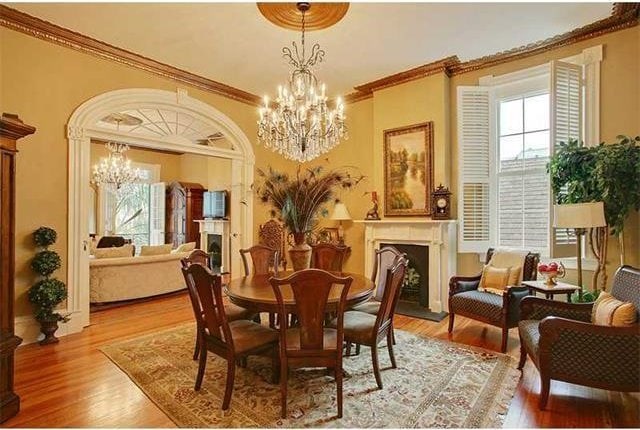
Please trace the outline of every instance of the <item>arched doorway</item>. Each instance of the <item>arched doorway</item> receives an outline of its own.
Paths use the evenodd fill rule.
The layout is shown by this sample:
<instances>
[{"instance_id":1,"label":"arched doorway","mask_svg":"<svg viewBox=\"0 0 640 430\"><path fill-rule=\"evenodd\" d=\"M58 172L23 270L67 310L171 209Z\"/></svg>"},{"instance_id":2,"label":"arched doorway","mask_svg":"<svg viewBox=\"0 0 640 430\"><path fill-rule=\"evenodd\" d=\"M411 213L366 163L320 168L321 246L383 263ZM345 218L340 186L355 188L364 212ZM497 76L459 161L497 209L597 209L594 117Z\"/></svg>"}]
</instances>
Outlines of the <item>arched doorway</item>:
<instances>
[{"instance_id":1,"label":"arched doorway","mask_svg":"<svg viewBox=\"0 0 640 430\"><path fill-rule=\"evenodd\" d=\"M215 108L189 96L185 90L175 92L152 89L124 89L101 94L85 102L74 111L67 126L67 136L69 143L68 224L68 288L67 312L72 316L65 333L79 332L89 324L89 258L90 150L91 139L121 141L141 148L175 151L231 159L231 193L230 210L233 215L230 221L232 250L250 246L253 240L253 199L251 185L253 181L255 157L248 138L234 122ZM145 126L127 127L118 127L102 120L114 113L134 114L143 117ZM239 258L232 252L231 271L237 273L242 270Z\"/></svg>"}]
</instances>

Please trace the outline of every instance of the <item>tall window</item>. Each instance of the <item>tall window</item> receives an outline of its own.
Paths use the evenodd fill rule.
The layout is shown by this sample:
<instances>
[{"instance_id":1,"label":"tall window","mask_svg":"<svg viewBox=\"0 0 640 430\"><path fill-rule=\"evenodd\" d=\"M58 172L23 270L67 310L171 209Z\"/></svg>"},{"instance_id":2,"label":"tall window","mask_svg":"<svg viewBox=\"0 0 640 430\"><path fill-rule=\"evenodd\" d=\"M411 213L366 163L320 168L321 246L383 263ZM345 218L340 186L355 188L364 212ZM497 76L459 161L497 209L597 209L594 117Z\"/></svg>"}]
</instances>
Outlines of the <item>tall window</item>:
<instances>
[{"instance_id":1,"label":"tall window","mask_svg":"<svg viewBox=\"0 0 640 430\"><path fill-rule=\"evenodd\" d=\"M135 167L139 168L141 172L141 177L139 182L122 185L118 190L111 186L103 186L100 190L102 195L103 233L108 234L122 236L127 239L131 239L138 251L142 245L153 245L151 215L154 211L151 190L158 175L157 166L139 163L135 163Z\"/></svg>"},{"instance_id":2,"label":"tall window","mask_svg":"<svg viewBox=\"0 0 640 430\"><path fill-rule=\"evenodd\" d=\"M550 156L549 92L530 94L498 101L498 127L497 152L499 161L496 171L498 218L497 233L498 245L539 251L548 254L550 216L549 211L549 177L545 170Z\"/></svg>"}]
</instances>

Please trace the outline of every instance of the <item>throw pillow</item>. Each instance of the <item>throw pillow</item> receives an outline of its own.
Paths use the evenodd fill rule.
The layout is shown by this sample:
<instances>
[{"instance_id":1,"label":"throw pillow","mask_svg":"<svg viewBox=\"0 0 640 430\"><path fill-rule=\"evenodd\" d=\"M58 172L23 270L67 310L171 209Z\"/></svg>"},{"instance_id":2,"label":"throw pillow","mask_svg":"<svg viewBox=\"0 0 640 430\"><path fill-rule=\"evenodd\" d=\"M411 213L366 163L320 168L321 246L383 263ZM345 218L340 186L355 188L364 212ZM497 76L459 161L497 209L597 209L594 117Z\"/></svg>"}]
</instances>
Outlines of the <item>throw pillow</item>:
<instances>
[{"instance_id":1,"label":"throw pillow","mask_svg":"<svg viewBox=\"0 0 640 430\"><path fill-rule=\"evenodd\" d=\"M511 268L497 268L487 264L483 269L478 290L501 295L503 294L504 290L509 284Z\"/></svg>"},{"instance_id":2,"label":"throw pillow","mask_svg":"<svg viewBox=\"0 0 640 430\"><path fill-rule=\"evenodd\" d=\"M623 302L614 298L611 294L602 291L594 303L592 310L592 324L611 326L626 326L634 324L637 319L637 310L634 304L629 302Z\"/></svg>"},{"instance_id":3,"label":"throw pillow","mask_svg":"<svg viewBox=\"0 0 640 430\"><path fill-rule=\"evenodd\" d=\"M139 255L142 256L163 255L171 253L171 244L164 244L166 245L146 246L142 246Z\"/></svg>"},{"instance_id":4,"label":"throw pillow","mask_svg":"<svg viewBox=\"0 0 640 430\"><path fill-rule=\"evenodd\" d=\"M519 286L520 284L520 278L522 270L522 266L519 266L515 267L511 267L510 270L510 274L508 282L509 287L510 286Z\"/></svg>"},{"instance_id":5,"label":"throw pillow","mask_svg":"<svg viewBox=\"0 0 640 430\"><path fill-rule=\"evenodd\" d=\"M194 250L196 245L196 242L187 242L189 243L185 243L178 246L175 250L176 253L183 252L189 252Z\"/></svg>"},{"instance_id":6,"label":"throw pillow","mask_svg":"<svg viewBox=\"0 0 640 430\"><path fill-rule=\"evenodd\" d=\"M98 259L105 258L110 258L129 257L133 256L134 249L132 244L127 244L120 247L98 248L94 249L94 257Z\"/></svg>"}]
</instances>

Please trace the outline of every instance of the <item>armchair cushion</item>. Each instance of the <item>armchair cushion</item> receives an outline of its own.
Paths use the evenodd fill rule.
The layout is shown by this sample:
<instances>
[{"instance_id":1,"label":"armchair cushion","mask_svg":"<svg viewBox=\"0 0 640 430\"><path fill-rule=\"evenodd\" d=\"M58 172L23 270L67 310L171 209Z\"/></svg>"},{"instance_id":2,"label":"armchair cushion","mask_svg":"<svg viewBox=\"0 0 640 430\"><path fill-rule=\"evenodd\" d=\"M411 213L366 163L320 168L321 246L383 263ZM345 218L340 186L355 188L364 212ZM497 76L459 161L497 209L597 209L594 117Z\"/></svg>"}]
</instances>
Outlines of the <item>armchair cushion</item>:
<instances>
[{"instance_id":1,"label":"armchair cushion","mask_svg":"<svg viewBox=\"0 0 640 430\"><path fill-rule=\"evenodd\" d=\"M478 291L485 291L491 293L502 295L505 289L509 283L511 268L504 268L494 267L490 265L486 265L483 269L479 286L478 287Z\"/></svg>"},{"instance_id":2,"label":"armchair cushion","mask_svg":"<svg viewBox=\"0 0 640 430\"><path fill-rule=\"evenodd\" d=\"M503 298L499 295L473 290L453 295L450 299L450 306L452 312L459 313L459 312L471 314L480 315L495 322L499 323L501 319L503 303Z\"/></svg>"},{"instance_id":3,"label":"armchair cushion","mask_svg":"<svg viewBox=\"0 0 640 430\"><path fill-rule=\"evenodd\" d=\"M625 302L618 300L608 293L603 291L598 297L593 306L591 323L599 325L616 326L625 326L633 324L636 322L637 311L633 303Z\"/></svg>"}]
</instances>

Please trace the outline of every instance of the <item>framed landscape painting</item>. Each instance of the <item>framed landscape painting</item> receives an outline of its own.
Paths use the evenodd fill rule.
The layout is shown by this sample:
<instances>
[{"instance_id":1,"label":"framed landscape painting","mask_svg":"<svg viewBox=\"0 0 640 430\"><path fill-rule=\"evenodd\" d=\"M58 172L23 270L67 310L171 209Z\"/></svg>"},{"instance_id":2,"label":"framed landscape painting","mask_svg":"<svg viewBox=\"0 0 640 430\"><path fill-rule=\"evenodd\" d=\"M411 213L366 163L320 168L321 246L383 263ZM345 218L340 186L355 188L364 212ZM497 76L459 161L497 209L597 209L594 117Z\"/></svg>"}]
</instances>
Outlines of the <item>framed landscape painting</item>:
<instances>
[{"instance_id":1,"label":"framed landscape painting","mask_svg":"<svg viewBox=\"0 0 640 430\"><path fill-rule=\"evenodd\" d=\"M385 216L431 216L430 194L433 187L433 121L420 124L384 131L384 166Z\"/></svg>"}]
</instances>

